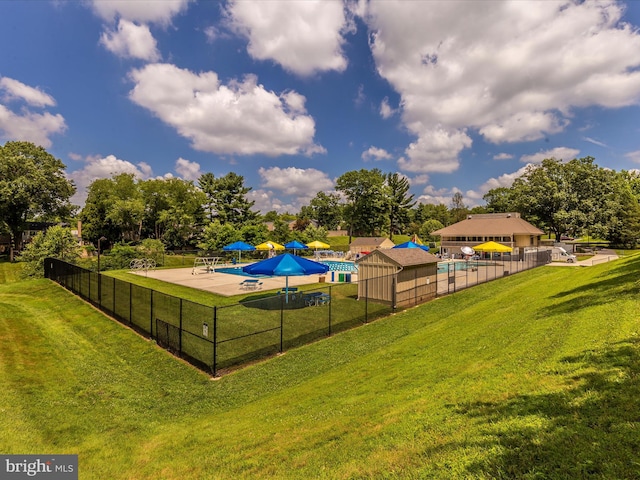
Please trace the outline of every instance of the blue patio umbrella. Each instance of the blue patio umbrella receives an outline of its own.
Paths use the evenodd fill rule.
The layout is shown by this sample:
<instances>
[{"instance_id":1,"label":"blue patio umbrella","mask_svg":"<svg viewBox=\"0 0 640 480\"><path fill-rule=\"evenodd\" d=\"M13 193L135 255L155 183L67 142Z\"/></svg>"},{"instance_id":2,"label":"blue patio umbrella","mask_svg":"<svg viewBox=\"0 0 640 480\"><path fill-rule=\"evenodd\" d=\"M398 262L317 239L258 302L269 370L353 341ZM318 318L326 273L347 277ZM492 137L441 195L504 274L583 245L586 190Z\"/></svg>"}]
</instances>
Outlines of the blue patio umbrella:
<instances>
[{"instance_id":1,"label":"blue patio umbrella","mask_svg":"<svg viewBox=\"0 0 640 480\"><path fill-rule=\"evenodd\" d=\"M289 242L284 245L285 248L294 250L294 256L295 254L297 249L308 249L309 247L296 240L292 240L294 241Z\"/></svg>"},{"instance_id":2,"label":"blue patio umbrella","mask_svg":"<svg viewBox=\"0 0 640 480\"><path fill-rule=\"evenodd\" d=\"M255 250L255 247L251 245L241 241L238 241L223 247L224 252L225 251L238 251L239 253L238 263L240 262L241 254L242 251L251 251Z\"/></svg>"},{"instance_id":3,"label":"blue patio umbrella","mask_svg":"<svg viewBox=\"0 0 640 480\"><path fill-rule=\"evenodd\" d=\"M329 270L329 266L287 253L286 253L243 267L243 272L250 274L258 274L274 276L286 276L286 285L285 290L287 303L288 301L288 276L299 276L325 273Z\"/></svg>"},{"instance_id":4,"label":"blue patio umbrella","mask_svg":"<svg viewBox=\"0 0 640 480\"><path fill-rule=\"evenodd\" d=\"M427 246L418 244L412 241L408 241L394 246L393 248L420 248L424 250L425 251L429 251L429 247Z\"/></svg>"}]
</instances>

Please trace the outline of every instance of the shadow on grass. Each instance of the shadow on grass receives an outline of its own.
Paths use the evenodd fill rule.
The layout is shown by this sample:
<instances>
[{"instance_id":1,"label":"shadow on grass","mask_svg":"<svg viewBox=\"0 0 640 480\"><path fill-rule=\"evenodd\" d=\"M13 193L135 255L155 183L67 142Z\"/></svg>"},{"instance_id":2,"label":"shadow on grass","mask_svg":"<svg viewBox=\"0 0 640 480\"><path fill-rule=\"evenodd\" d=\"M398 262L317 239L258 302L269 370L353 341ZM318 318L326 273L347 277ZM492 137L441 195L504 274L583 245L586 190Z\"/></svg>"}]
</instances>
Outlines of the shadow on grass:
<instances>
[{"instance_id":1,"label":"shadow on grass","mask_svg":"<svg viewBox=\"0 0 640 480\"><path fill-rule=\"evenodd\" d=\"M566 313L573 313L580 309L609 303L614 300L627 296L637 296L640 292L640 256L606 272L601 279L572 289L565 290L551 297L553 299L561 299L566 298L567 300L550 306L544 309L539 313L543 316Z\"/></svg>"},{"instance_id":2,"label":"shadow on grass","mask_svg":"<svg viewBox=\"0 0 640 480\"><path fill-rule=\"evenodd\" d=\"M604 351L585 351L580 355L563 359L566 365L581 372L571 378L573 387L561 392L517 396L504 402L470 404L457 407L456 411L486 425L487 449L500 452L487 460L470 465L469 474L480 477L499 478L640 478L640 459L637 453L640 449L640 345L637 338L613 345Z\"/></svg>"},{"instance_id":3,"label":"shadow on grass","mask_svg":"<svg viewBox=\"0 0 640 480\"><path fill-rule=\"evenodd\" d=\"M303 297L299 293L286 299L284 295L263 294L261 295L253 295L244 299L239 302L244 307L266 310L292 310L301 309L306 307Z\"/></svg>"}]
</instances>

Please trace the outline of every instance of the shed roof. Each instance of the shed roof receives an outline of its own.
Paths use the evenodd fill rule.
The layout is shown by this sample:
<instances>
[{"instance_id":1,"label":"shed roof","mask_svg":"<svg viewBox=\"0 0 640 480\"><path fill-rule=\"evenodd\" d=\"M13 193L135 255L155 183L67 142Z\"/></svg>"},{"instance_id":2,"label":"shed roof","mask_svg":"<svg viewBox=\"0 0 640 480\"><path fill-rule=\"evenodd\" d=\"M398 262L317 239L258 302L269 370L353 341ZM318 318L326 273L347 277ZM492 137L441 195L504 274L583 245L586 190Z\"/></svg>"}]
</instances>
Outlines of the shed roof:
<instances>
[{"instance_id":1,"label":"shed roof","mask_svg":"<svg viewBox=\"0 0 640 480\"><path fill-rule=\"evenodd\" d=\"M402 267L438 263L438 257L419 248L397 248L395 249L376 250L365 256L357 260L356 263L361 263L371 256L378 255L383 257Z\"/></svg>"},{"instance_id":2,"label":"shed roof","mask_svg":"<svg viewBox=\"0 0 640 480\"><path fill-rule=\"evenodd\" d=\"M386 241L393 243L391 240L386 237L358 237L353 239L350 246L377 246L382 245Z\"/></svg>"},{"instance_id":3,"label":"shed roof","mask_svg":"<svg viewBox=\"0 0 640 480\"><path fill-rule=\"evenodd\" d=\"M502 215L494 217L484 215L477 217L471 217L454 224L432 232L432 235L449 236L488 236L525 235L542 235L544 232L518 216L512 216L510 217Z\"/></svg>"}]
</instances>

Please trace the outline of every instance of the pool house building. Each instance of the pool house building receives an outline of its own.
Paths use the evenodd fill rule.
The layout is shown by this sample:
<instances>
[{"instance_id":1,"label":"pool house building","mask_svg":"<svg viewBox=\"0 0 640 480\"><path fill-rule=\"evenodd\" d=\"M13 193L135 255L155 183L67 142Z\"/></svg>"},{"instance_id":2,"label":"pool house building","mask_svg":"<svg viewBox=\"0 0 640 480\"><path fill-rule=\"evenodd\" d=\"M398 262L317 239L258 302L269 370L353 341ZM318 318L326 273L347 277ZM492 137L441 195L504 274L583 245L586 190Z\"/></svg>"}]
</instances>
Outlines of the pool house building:
<instances>
[{"instance_id":1,"label":"pool house building","mask_svg":"<svg viewBox=\"0 0 640 480\"><path fill-rule=\"evenodd\" d=\"M462 252L461 248L466 246L471 247L490 241L497 242L512 248L512 255L522 259L527 248L534 248L541 245L541 237L544 232L523 219L518 212L508 213L478 214L469 214L466 219L454 224L432 232L432 235L437 235L441 237L440 254L447 254L452 257L462 257Z\"/></svg>"}]
</instances>

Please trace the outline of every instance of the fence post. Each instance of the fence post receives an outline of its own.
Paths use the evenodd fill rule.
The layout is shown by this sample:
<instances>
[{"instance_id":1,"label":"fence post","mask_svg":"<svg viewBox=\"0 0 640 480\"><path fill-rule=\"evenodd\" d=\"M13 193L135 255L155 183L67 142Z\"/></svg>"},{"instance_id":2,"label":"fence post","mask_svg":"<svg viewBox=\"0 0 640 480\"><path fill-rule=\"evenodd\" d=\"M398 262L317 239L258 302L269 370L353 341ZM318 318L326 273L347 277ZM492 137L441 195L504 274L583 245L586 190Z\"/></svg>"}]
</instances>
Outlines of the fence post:
<instances>
[{"instance_id":1,"label":"fence post","mask_svg":"<svg viewBox=\"0 0 640 480\"><path fill-rule=\"evenodd\" d=\"M183 325L183 300L181 297L179 300L179 353L181 357L182 355L182 347Z\"/></svg>"},{"instance_id":2,"label":"fence post","mask_svg":"<svg viewBox=\"0 0 640 480\"><path fill-rule=\"evenodd\" d=\"M117 279L113 278L113 289L112 287L113 300L112 305L113 303L113 308L112 312L115 317L116 309L116 280Z\"/></svg>"},{"instance_id":3,"label":"fence post","mask_svg":"<svg viewBox=\"0 0 640 480\"><path fill-rule=\"evenodd\" d=\"M149 334L150 332L150 338L154 338L153 335L153 294L154 290L151 289L150 292L150 329Z\"/></svg>"},{"instance_id":4,"label":"fence post","mask_svg":"<svg viewBox=\"0 0 640 480\"><path fill-rule=\"evenodd\" d=\"M392 280L391 284L392 288L391 297L392 309L396 311L397 303L397 274L392 275Z\"/></svg>"},{"instance_id":5,"label":"fence post","mask_svg":"<svg viewBox=\"0 0 640 480\"><path fill-rule=\"evenodd\" d=\"M133 324L132 323L132 283L129 282L129 325Z\"/></svg>"},{"instance_id":6,"label":"fence post","mask_svg":"<svg viewBox=\"0 0 640 480\"><path fill-rule=\"evenodd\" d=\"M369 279L366 279L365 282L365 323L368 323L368 298L369 300L368 293L368 287Z\"/></svg>"},{"instance_id":7,"label":"fence post","mask_svg":"<svg viewBox=\"0 0 640 480\"><path fill-rule=\"evenodd\" d=\"M100 309L102 309L101 287L101 275L99 271L98 274L98 304Z\"/></svg>"},{"instance_id":8,"label":"fence post","mask_svg":"<svg viewBox=\"0 0 640 480\"><path fill-rule=\"evenodd\" d=\"M329 306L328 313L328 335L330 336L332 332L331 325L332 327L332 300L332 287L330 284L329 289L329 301L328 308Z\"/></svg>"},{"instance_id":9,"label":"fence post","mask_svg":"<svg viewBox=\"0 0 640 480\"><path fill-rule=\"evenodd\" d=\"M214 306L213 309L213 376L216 377L217 375L217 306Z\"/></svg>"},{"instance_id":10,"label":"fence post","mask_svg":"<svg viewBox=\"0 0 640 480\"><path fill-rule=\"evenodd\" d=\"M284 314L284 301L285 295L281 295L281 307L280 312L281 310L280 321L280 353L284 352L283 351L283 334Z\"/></svg>"}]
</instances>

